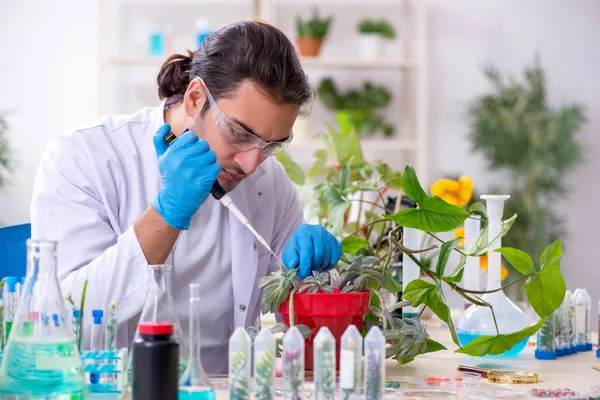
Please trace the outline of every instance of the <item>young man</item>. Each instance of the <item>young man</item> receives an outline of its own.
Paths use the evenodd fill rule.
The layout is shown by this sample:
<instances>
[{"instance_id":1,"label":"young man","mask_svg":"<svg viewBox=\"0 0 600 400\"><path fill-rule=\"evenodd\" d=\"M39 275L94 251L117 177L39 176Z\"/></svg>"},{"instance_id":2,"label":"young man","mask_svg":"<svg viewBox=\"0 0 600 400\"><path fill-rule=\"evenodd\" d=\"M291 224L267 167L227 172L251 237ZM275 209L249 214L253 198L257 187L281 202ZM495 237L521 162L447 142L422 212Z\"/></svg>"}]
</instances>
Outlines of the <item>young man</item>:
<instances>
[{"instance_id":1,"label":"young man","mask_svg":"<svg viewBox=\"0 0 600 400\"><path fill-rule=\"evenodd\" d=\"M228 210L209 193L216 179L227 192L235 204L289 268L297 268L303 278L313 270L325 270L335 267L341 255L341 244L321 226L305 225L296 190L281 165L273 156L292 141L292 127L300 107L311 100L311 90L292 44L281 31L264 23L248 21L230 25L211 35L195 53L171 56L162 66L157 78L160 106L141 109L133 115L104 117L75 131L61 134L51 140L42 158L35 184L31 212L33 237L58 240L58 270L63 292L79 297L84 280L88 279L84 329L90 326L92 309L108 309L113 300L118 304L119 346L130 345L145 300L148 286L148 264L171 264L173 295L177 313L187 340L189 282L199 282L202 292L201 328L203 361L208 373L226 373L228 339L234 327L256 325L260 310L260 294L256 287L258 279L278 269L278 262ZM165 137L171 132L178 138L170 147Z\"/></svg>"}]
</instances>

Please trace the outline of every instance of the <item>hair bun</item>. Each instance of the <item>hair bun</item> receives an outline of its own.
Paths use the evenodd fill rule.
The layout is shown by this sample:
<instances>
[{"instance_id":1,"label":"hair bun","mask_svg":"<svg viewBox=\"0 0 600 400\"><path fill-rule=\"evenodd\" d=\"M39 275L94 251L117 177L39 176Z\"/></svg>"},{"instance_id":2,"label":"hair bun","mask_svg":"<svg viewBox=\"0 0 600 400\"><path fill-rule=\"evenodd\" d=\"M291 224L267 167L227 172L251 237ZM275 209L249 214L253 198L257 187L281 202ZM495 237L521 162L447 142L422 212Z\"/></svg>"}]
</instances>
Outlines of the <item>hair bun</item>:
<instances>
[{"instance_id":1,"label":"hair bun","mask_svg":"<svg viewBox=\"0 0 600 400\"><path fill-rule=\"evenodd\" d=\"M189 72L192 62L196 52L191 50L187 50L187 55L178 54L174 54L168 57L164 62L161 67L157 77L158 91L159 99L167 98L177 94L184 94L187 87L190 81Z\"/></svg>"}]
</instances>

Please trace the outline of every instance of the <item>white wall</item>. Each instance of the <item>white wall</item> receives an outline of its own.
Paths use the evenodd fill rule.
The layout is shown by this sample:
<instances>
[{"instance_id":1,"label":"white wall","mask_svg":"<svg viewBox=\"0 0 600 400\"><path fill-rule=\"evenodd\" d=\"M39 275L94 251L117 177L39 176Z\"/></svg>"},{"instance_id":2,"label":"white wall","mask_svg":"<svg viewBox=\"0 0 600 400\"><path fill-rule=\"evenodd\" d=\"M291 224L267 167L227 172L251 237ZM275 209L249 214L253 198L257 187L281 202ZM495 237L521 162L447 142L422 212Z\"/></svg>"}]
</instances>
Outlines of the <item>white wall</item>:
<instances>
[{"instance_id":1,"label":"white wall","mask_svg":"<svg viewBox=\"0 0 600 400\"><path fill-rule=\"evenodd\" d=\"M63 0L59 1L28 0L24 1L0 1L0 110L10 112L9 122L9 138L17 164L9 186L0 191L0 225L29 222L29 206L34 178L40 157L48 138L59 132L88 119L94 118L97 111L98 74L96 1Z\"/></svg>"},{"instance_id":2,"label":"white wall","mask_svg":"<svg viewBox=\"0 0 600 400\"><path fill-rule=\"evenodd\" d=\"M569 287L587 286L596 301L600 298L600 290L587 283L600 280L600 268L596 267L594 227L600 222L594 207L600 200L600 185L594 172L600 169L600 138L596 133L600 127L600 97L599 93L600 47L600 2L593 0L562 1L558 0L429 0L429 86L430 178L454 172L472 174L479 188L502 176L486 173L482 160L471 155L466 137L467 127L464 116L467 102L488 89L479 68L490 61L504 71L519 73L524 65L532 62L534 52L539 53L548 78L550 100L556 104L574 101L586 104L589 121L581 135L587 151L587 163L570 177L572 190L567 201L556 206L571 212L563 266ZM63 0L59 2L29 0L18 2L0 1L0 110L12 109L10 139L19 163L10 186L0 193L0 223L13 224L28 221L32 185L41 152L48 138L60 131L94 117L98 108L98 57L96 45L98 37L97 2L91 1Z\"/></svg>"}]
</instances>

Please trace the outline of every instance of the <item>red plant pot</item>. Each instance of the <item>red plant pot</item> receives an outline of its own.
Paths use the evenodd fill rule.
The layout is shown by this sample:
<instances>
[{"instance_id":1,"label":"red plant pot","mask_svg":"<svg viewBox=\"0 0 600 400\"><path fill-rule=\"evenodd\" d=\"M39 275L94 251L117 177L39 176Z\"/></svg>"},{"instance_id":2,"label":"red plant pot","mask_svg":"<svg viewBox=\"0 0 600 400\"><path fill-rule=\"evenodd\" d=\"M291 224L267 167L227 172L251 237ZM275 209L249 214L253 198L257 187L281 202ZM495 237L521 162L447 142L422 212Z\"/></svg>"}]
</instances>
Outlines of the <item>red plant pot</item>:
<instances>
[{"instance_id":1,"label":"red plant pot","mask_svg":"<svg viewBox=\"0 0 600 400\"><path fill-rule=\"evenodd\" d=\"M305 370L313 370L313 340L320 327L328 327L336 341L336 356L338 369L339 365L340 344L341 338L348 326L355 325L360 332L363 327L363 318L369 311L370 291L357 293L318 293L314 294L298 293L294 294L294 325L304 324L314 331L311 336L305 340ZM289 306L289 299L280 305L279 311L285 324L290 325Z\"/></svg>"}]
</instances>

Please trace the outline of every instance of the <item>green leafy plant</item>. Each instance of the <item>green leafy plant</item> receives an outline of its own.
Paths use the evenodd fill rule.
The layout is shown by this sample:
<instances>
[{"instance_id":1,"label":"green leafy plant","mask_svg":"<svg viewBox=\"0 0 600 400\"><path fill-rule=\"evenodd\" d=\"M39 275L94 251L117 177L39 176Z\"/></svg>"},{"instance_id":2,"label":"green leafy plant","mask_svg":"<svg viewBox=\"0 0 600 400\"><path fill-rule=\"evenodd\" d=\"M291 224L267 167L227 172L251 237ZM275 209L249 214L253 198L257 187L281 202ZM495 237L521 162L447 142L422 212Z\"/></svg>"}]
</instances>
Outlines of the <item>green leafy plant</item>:
<instances>
[{"instance_id":1,"label":"green leafy plant","mask_svg":"<svg viewBox=\"0 0 600 400\"><path fill-rule=\"evenodd\" d=\"M271 348L267 348L261 358L253 360L256 364L253 385L253 394L255 399L260 400L272 400L273 396L273 388L271 387L273 383L273 378L275 375L273 358L275 355L275 349Z\"/></svg>"},{"instance_id":2,"label":"green leafy plant","mask_svg":"<svg viewBox=\"0 0 600 400\"><path fill-rule=\"evenodd\" d=\"M473 151L481 153L486 160L489 169L505 172L509 179L502 179L503 185L492 187L491 193L511 193L511 200L505 204L505 212L509 215L516 213L520 216L502 242L510 247L519 247L536 259L540 256L547 244L564 236L563 219L557 212L556 202L567 193L566 177L583 159L582 145L577 141L577 135L585 121L584 110L579 104L569 104L558 107L551 106L547 93L545 73L537 62L531 67L525 68L522 80L506 78L494 67L485 67L484 74L491 85L491 91L474 99L468 109L470 132L469 137ZM518 280L523 276L516 271L510 274L509 280Z\"/></svg>"},{"instance_id":3,"label":"green leafy plant","mask_svg":"<svg viewBox=\"0 0 600 400\"><path fill-rule=\"evenodd\" d=\"M322 40L327 36L333 17L331 16L323 18L320 15L317 7L312 7L312 14L310 18L305 20L298 16L296 16L296 28L298 37L304 37Z\"/></svg>"},{"instance_id":4,"label":"green leafy plant","mask_svg":"<svg viewBox=\"0 0 600 400\"><path fill-rule=\"evenodd\" d=\"M459 285L468 256L479 256L488 252L496 238L488 238L487 217L484 204L476 202L467 210L448 203L436 196L429 196L423 189L412 166L406 166L403 173L395 172L383 162L367 163L363 157L358 136L354 130L337 130L329 128L327 134L322 136L328 148L315 152L316 162L306 175L306 180L301 189L314 206L312 212L322 224L341 240L343 256L336 269L328 272L329 280L320 274L302 280L297 277L295 271L282 266L281 270L260 280L263 312L275 312L284 300L290 299L290 318L293 324L293 299L296 292L302 290L325 292L330 287L346 292L368 291L371 295L369 315L365 316L365 327L376 324L382 328L387 341L393 343L386 354L401 363L411 362L419 354L446 349L430 337L418 319L400 319L392 317L392 310L406 306L429 308L447 325L458 352L476 356L502 353L510 349L513 345L534 334L561 304L567 290L559 267L562 254L561 244L558 240L545 247L536 266L528 253L510 246L497 249L522 275L521 279L505 285L502 290L518 282L524 282L527 299L540 318L540 322L517 332L501 334L496 324L496 334L477 338L465 346L460 345L441 285L447 285L470 303L490 308L495 322L494 309L480 296L492 292L467 290ZM402 288L392 277L390 267L401 254L414 260L421 270L422 278L410 282L403 294L403 300L391 306L385 305L385 291L396 295ZM474 243L466 248L458 247L459 237L444 242L437 233L451 231L462 225L466 218L475 215L483 220L481 234ZM423 231L433 239L434 245L424 249L411 249L404 246L402 232L407 227ZM416 204L416 208L389 211L383 194L392 188L400 190ZM436 261L429 266L422 263L414 254L439 249ZM517 218L516 214L502 222L500 237L507 235ZM447 274L447 268L451 253L459 253L459 263ZM358 221L349 221L348 215L349 208L355 204L359 206ZM288 171L299 166L283 165ZM366 198L367 193L374 195L375 200ZM289 162L292 158L280 158Z\"/></svg>"},{"instance_id":5,"label":"green leafy plant","mask_svg":"<svg viewBox=\"0 0 600 400\"><path fill-rule=\"evenodd\" d=\"M81 335L81 329L83 318L83 312L85 305L86 295L88 283L87 278L84 282L80 301L79 308L77 306L70 293L66 298L71 305L73 311L79 310L79 317L73 321L73 328L75 331L75 335L78 346L81 352L82 346L83 335Z\"/></svg>"},{"instance_id":6,"label":"green leafy plant","mask_svg":"<svg viewBox=\"0 0 600 400\"><path fill-rule=\"evenodd\" d=\"M383 18L377 19L373 19L365 18L361 19L357 25L357 29L359 33L364 34L375 34L379 35L384 38L389 39L395 39L396 33L393 27L389 21Z\"/></svg>"},{"instance_id":7,"label":"green leafy plant","mask_svg":"<svg viewBox=\"0 0 600 400\"><path fill-rule=\"evenodd\" d=\"M238 350L231 356L230 367L229 381L230 400L244 400L250 398L250 382L246 374L246 369L250 362L249 344L246 339L246 343L241 343ZM237 336L240 340L244 340L244 336L242 335Z\"/></svg>"},{"instance_id":8,"label":"green leafy plant","mask_svg":"<svg viewBox=\"0 0 600 400\"><path fill-rule=\"evenodd\" d=\"M356 129L360 135L372 135L381 130L385 136L393 136L394 132L394 125L388 122L380 115L379 111L389 105L392 96L390 91L385 86L379 85L375 85L370 82L365 82L360 89L351 89L343 93L339 89L331 77L325 77L320 82L317 91L318 95L327 108L338 113L338 118L344 118L348 120L348 123Z\"/></svg>"}]
</instances>

